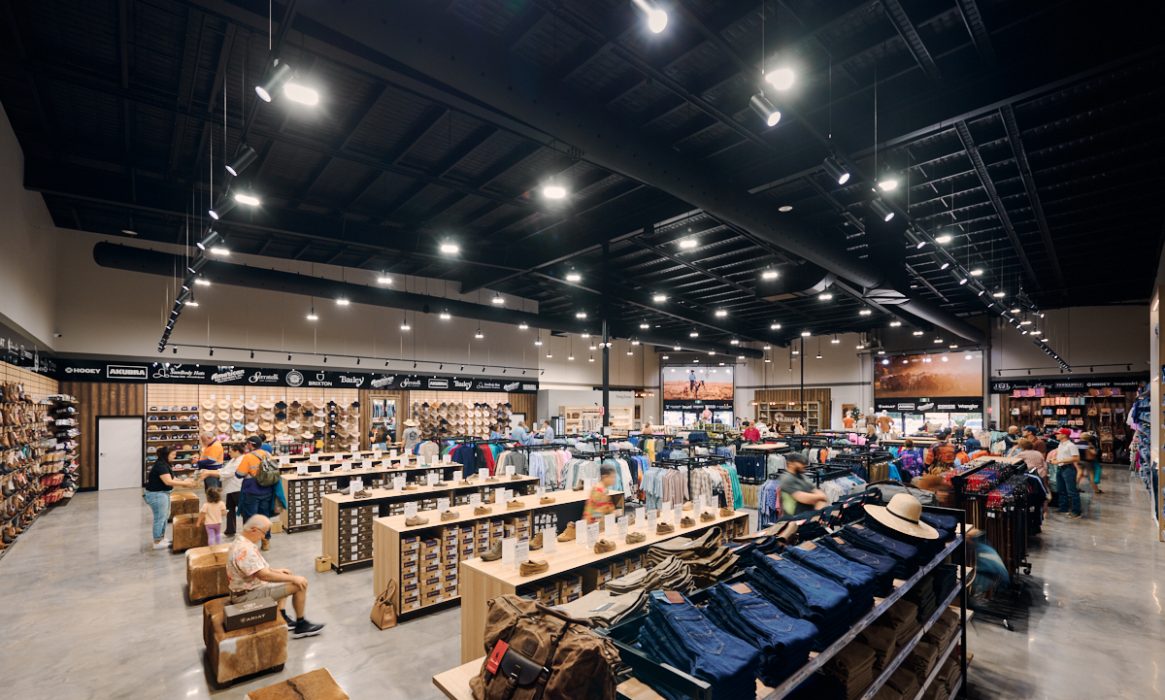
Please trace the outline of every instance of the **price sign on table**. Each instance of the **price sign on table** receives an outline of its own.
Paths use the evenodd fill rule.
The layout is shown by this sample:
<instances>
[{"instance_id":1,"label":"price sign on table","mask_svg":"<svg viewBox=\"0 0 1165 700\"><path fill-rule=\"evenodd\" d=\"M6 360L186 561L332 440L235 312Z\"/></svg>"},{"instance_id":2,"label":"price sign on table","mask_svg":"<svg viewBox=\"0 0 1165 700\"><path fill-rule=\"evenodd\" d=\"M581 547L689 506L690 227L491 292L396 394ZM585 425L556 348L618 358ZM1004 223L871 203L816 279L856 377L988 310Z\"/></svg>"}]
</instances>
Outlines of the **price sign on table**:
<instances>
[{"instance_id":1,"label":"price sign on table","mask_svg":"<svg viewBox=\"0 0 1165 700\"><path fill-rule=\"evenodd\" d=\"M278 464L282 466L290 464L290 456L286 455L282 455L278 457Z\"/></svg>"},{"instance_id":2,"label":"price sign on table","mask_svg":"<svg viewBox=\"0 0 1165 700\"><path fill-rule=\"evenodd\" d=\"M516 538L511 537L502 539L502 560L503 564L515 564L515 559L517 542Z\"/></svg>"},{"instance_id":3,"label":"price sign on table","mask_svg":"<svg viewBox=\"0 0 1165 700\"><path fill-rule=\"evenodd\" d=\"M682 506L677 506L673 508L672 523L678 525L683 517L682 512Z\"/></svg>"},{"instance_id":4,"label":"price sign on table","mask_svg":"<svg viewBox=\"0 0 1165 700\"><path fill-rule=\"evenodd\" d=\"M473 493L469 495L469 505L476 508L481 505L481 495L478 493Z\"/></svg>"},{"instance_id":5,"label":"price sign on table","mask_svg":"<svg viewBox=\"0 0 1165 700\"><path fill-rule=\"evenodd\" d=\"M599 538L599 523L592 523L586 526L586 538L588 548L593 548Z\"/></svg>"},{"instance_id":6,"label":"price sign on table","mask_svg":"<svg viewBox=\"0 0 1165 700\"><path fill-rule=\"evenodd\" d=\"M315 463L319 461L319 457L318 453L311 453L309 456L309 460L310 462Z\"/></svg>"},{"instance_id":7,"label":"price sign on table","mask_svg":"<svg viewBox=\"0 0 1165 700\"><path fill-rule=\"evenodd\" d=\"M403 490L406 480L404 476L394 476L393 479L394 488L399 491L399 490Z\"/></svg>"},{"instance_id":8,"label":"price sign on table","mask_svg":"<svg viewBox=\"0 0 1165 700\"><path fill-rule=\"evenodd\" d=\"M515 568L519 568L522 562L529 560L529 543L526 539L522 541L517 542L514 549L514 560Z\"/></svg>"},{"instance_id":9,"label":"price sign on table","mask_svg":"<svg viewBox=\"0 0 1165 700\"><path fill-rule=\"evenodd\" d=\"M665 514L671 512L672 507L672 503L669 501L663 501L661 507L660 512Z\"/></svg>"},{"instance_id":10,"label":"price sign on table","mask_svg":"<svg viewBox=\"0 0 1165 700\"><path fill-rule=\"evenodd\" d=\"M417 515L417 502L411 502L404 505L404 515L409 517Z\"/></svg>"},{"instance_id":11,"label":"price sign on table","mask_svg":"<svg viewBox=\"0 0 1165 700\"><path fill-rule=\"evenodd\" d=\"M657 512L654 510L648 510L646 519L649 532L655 532L657 525Z\"/></svg>"},{"instance_id":12,"label":"price sign on table","mask_svg":"<svg viewBox=\"0 0 1165 700\"><path fill-rule=\"evenodd\" d=\"M296 465L296 471L297 475L304 475L308 473L308 463L301 463Z\"/></svg>"},{"instance_id":13,"label":"price sign on table","mask_svg":"<svg viewBox=\"0 0 1165 700\"><path fill-rule=\"evenodd\" d=\"M446 497L447 498L437 498L437 508L438 512L443 512L450 509L450 499Z\"/></svg>"},{"instance_id":14,"label":"price sign on table","mask_svg":"<svg viewBox=\"0 0 1165 700\"><path fill-rule=\"evenodd\" d=\"M452 457L451 453L446 453L442 458L444 463L447 464L451 464L452 462Z\"/></svg>"},{"instance_id":15,"label":"price sign on table","mask_svg":"<svg viewBox=\"0 0 1165 700\"><path fill-rule=\"evenodd\" d=\"M613 536L616 526L616 515L612 514L604 515L603 531L609 536Z\"/></svg>"},{"instance_id":16,"label":"price sign on table","mask_svg":"<svg viewBox=\"0 0 1165 700\"><path fill-rule=\"evenodd\" d=\"M489 470L486 468L478 468L478 475L479 481L484 482L489 478Z\"/></svg>"},{"instance_id":17,"label":"price sign on table","mask_svg":"<svg viewBox=\"0 0 1165 700\"><path fill-rule=\"evenodd\" d=\"M549 554L556 551L557 543L557 533L555 527L548 527L543 529L543 549L545 553Z\"/></svg>"},{"instance_id":18,"label":"price sign on table","mask_svg":"<svg viewBox=\"0 0 1165 700\"><path fill-rule=\"evenodd\" d=\"M362 463L362 469L373 469L373 459L364 459Z\"/></svg>"}]
</instances>

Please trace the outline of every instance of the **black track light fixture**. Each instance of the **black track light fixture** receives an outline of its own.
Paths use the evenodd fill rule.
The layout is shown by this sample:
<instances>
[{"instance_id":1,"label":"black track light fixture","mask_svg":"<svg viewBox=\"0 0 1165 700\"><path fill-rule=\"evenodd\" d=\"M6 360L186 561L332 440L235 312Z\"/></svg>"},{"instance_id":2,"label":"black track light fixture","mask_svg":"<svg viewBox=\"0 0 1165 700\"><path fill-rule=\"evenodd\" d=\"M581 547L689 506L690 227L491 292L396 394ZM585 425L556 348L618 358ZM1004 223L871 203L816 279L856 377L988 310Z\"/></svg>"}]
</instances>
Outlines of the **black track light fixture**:
<instances>
[{"instance_id":1,"label":"black track light fixture","mask_svg":"<svg viewBox=\"0 0 1165 700\"><path fill-rule=\"evenodd\" d=\"M243 144L239 149L233 160L228 163L224 166L227 172L234 177L238 176L257 159L257 152L249 145Z\"/></svg>"},{"instance_id":2,"label":"black track light fixture","mask_svg":"<svg viewBox=\"0 0 1165 700\"><path fill-rule=\"evenodd\" d=\"M844 185L851 179L851 174L834 155L830 155L823 161L823 166L827 174L839 185Z\"/></svg>"},{"instance_id":3,"label":"black track light fixture","mask_svg":"<svg viewBox=\"0 0 1165 700\"><path fill-rule=\"evenodd\" d=\"M205 266L208 262L208 259L204 257L200 257L190 261L190 262L186 269L189 274L194 275L198 274Z\"/></svg>"},{"instance_id":4,"label":"black track light fixture","mask_svg":"<svg viewBox=\"0 0 1165 700\"><path fill-rule=\"evenodd\" d=\"M251 350L250 353L250 359L254 359L255 355L255 354L254 350Z\"/></svg>"},{"instance_id":5,"label":"black track light fixture","mask_svg":"<svg viewBox=\"0 0 1165 700\"><path fill-rule=\"evenodd\" d=\"M256 86L255 90L258 96L265 102L271 102L273 94L292 78L292 69L288 64L280 62L277 60L262 83Z\"/></svg>"},{"instance_id":6,"label":"black track light fixture","mask_svg":"<svg viewBox=\"0 0 1165 700\"><path fill-rule=\"evenodd\" d=\"M210 348L209 349L209 356L212 357L214 356L214 348L212 347Z\"/></svg>"},{"instance_id":7,"label":"black track light fixture","mask_svg":"<svg viewBox=\"0 0 1165 700\"><path fill-rule=\"evenodd\" d=\"M216 221L220 220L237 205L237 201L233 198L224 193L215 203L212 208L208 210L208 214L212 219Z\"/></svg>"},{"instance_id":8,"label":"black track light fixture","mask_svg":"<svg viewBox=\"0 0 1165 700\"><path fill-rule=\"evenodd\" d=\"M213 229L211 229L207 232L206 236L196 243L196 246L200 251L205 252L216 243L221 240L221 234Z\"/></svg>"},{"instance_id":9,"label":"black track light fixture","mask_svg":"<svg viewBox=\"0 0 1165 700\"><path fill-rule=\"evenodd\" d=\"M773 127L781 120L781 113L768 99L762 91L753 95L750 99L750 106L755 113L762 119L767 127Z\"/></svg>"},{"instance_id":10,"label":"black track light fixture","mask_svg":"<svg viewBox=\"0 0 1165 700\"><path fill-rule=\"evenodd\" d=\"M881 199L873 199L870 206L883 222L889 222L894 218L895 212L888 207Z\"/></svg>"}]
</instances>

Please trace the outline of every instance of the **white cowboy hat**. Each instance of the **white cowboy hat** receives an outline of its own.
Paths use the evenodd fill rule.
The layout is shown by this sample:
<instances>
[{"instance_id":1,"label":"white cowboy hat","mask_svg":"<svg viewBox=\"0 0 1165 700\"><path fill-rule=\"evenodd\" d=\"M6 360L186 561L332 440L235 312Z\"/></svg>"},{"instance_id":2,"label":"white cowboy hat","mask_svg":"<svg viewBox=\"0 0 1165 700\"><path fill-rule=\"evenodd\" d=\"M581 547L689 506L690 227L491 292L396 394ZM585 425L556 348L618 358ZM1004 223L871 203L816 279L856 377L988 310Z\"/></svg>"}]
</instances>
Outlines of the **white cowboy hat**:
<instances>
[{"instance_id":1,"label":"white cowboy hat","mask_svg":"<svg viewBox=\"0 0 1165 700\"><path fill-rule=\"evenodd\" d=\"M939 538L939 534L935 528L921 521L922 507L918 499L914 496L907 493L899 493L892 497L887 506L872 505L868 504L864 505L865 511L880 524L890 529L916 538L932 540Z\"/></svg>"}]
</instances>

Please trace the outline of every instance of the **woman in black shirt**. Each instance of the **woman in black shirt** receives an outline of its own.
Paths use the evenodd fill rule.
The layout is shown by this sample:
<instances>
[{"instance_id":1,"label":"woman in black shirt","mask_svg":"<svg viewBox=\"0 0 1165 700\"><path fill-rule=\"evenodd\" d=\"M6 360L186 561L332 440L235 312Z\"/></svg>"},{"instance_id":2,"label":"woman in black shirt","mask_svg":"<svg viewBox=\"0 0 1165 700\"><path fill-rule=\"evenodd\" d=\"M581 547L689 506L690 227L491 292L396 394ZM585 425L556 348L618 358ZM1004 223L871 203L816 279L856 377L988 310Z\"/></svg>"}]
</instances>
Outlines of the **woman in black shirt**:
<instances>
[{"instance_id":1,"label":"woman in black shirt","mask_svg":"<svg viewBox=\"0 0 1165 700\"><path fill-rule=\"evenodd\" d=\"M149 472L143 497L152 510L153 516L153 549L166 549L171 543L164 540L165 528L170 512L170 493L174 487L195 488L197 482L192 479L174 479L170 462L170 447L158 447L156 459Z\"/></svg>"}]
</instances>

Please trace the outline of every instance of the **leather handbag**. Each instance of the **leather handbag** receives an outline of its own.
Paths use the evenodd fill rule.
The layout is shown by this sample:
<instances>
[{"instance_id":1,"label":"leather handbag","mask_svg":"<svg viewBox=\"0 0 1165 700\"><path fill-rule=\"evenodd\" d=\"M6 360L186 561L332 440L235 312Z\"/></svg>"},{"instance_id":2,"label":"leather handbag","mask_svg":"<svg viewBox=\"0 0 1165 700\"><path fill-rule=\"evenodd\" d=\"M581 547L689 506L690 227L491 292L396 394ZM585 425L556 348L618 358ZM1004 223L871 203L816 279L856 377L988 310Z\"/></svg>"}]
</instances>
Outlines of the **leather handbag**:
<instances>
[{"instance_id":1,"label":"leather handbag","mask_svg":"<svg viewBox=\"0 0 1165 700\"><path fill-rule=\"evenodd\" d=\"M374 603L370 616L371 621L381 630L387 629L397 625L397 613L395 601L398 593L398 585L395 579L389 579L386 589L379 595Z\"/></svg>"},{"instance_id":2,"label":"leather handbag","mask_svg":"<svg viewBox=\"0 0 1165 700\"><path fill-rule=\"evenodd\" d=\"M469 681L472 694L476 700L613 700L616 696L615 669L621 662L613 641L595 634L583 623L537 603L514 595L505 595L489 600L484 643L486 657L480 673Z\"/></svg>"}]
</instances>

